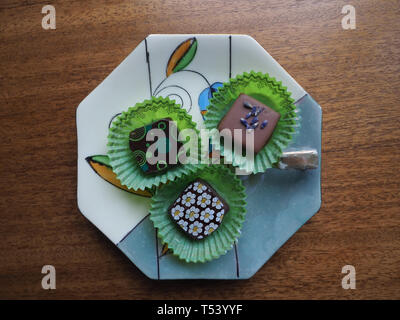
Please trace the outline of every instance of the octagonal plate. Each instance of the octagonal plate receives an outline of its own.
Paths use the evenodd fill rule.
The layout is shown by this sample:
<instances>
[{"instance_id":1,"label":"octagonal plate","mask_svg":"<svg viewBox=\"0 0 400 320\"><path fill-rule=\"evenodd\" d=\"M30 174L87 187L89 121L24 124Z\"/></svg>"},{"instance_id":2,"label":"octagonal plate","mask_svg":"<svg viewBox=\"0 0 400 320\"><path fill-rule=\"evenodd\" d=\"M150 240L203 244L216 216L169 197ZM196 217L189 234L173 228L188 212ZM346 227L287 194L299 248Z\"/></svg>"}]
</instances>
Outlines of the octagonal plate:
<instances>
[{"instance_id":1,"label":"octagonal plate","mask_svg":"<svg viewBox=\"0 0 400 320\"><path fill-rule=\"evenodd\" d=\"M210 87L216 88L231 77L251 70L269 73L286 86L294 98L302 116L300 133L290 148L312 148L321 153L321 108L304 90L252 37L245 35L150 35L138 45L128 57L94 90L82 101L77 110L78 152L78 206L83 215L108 237L144 274L153 279L248 279L309 219L319 210L321 202L320 179L320 169L304 171L270 169L266 173L242 177L247 193L248 211L240 239L227 254L216 260L203 264L185 263L169 253L167 246L162 246L148 215L150 197L146 194L135 194L120 187L107 163L106 148L109 125L115 116L137 102L155 96L171 97L189 112L200 128L203 127L202 113L207 109Z\"/></svg>"}]
</instances>

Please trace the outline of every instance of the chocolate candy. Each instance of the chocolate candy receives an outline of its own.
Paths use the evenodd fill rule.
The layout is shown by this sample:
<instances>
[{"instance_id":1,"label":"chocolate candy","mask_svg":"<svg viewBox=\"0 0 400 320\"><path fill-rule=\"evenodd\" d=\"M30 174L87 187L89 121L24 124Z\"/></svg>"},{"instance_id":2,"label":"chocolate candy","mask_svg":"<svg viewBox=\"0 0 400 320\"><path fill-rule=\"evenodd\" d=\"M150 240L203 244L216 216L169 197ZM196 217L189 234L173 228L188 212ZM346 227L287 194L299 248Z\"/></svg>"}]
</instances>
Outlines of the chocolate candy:
<instances>
[{"instance_id":1,"label":"chocolate candy","mask_svg":"<svg viewBox=\"0 0 400 320\"><path fill-rule=\"evenodd\" d=\"M229 129L235 143L234 129L242 129L242 139L241 143L244 150L246 147L246 134L254 130L254 146L249 146L254 152L256 154L267 144L280 118L280 114L253 98L244 94L240 94L228 112L218 125L218 130Z\"/></svg>"},{"instance_id":2,"label":"chocolate candy","mask_svg":"<svg viewBox=\"0 0 400 320\"><path fill-rule=\"evenodd\" d=\"M184 232L194 239L199 240L208 236L220 226L224 216L229 210L229 206L221 196L206 182L200 179L197 179L190 183L168 209L168 212L172 218Z\"/></svg>"},{"instance_id":3,"label":"chocolate candy","mask_svg":"<svg viewBox=\"0 0 400 320\"><path fill-rule=\"evenodd\" d=\"M147 174L163 172L169 168L176 166L178 162L176 156L174 161L170 161L169 153L172 147L176 144L175 156L182 145L183 144L177 141L178 132L176 128L172 128L174 124L170 118L165 118L136 129L129 133L129 144L136 162L139 165L143 172ZM160 139L156 134L153 141L147 140L147 134L152 129L161 129L165 134L165 139ZM161 155L164 157L165 160L161 160L154 164L148 162L148 158ZM157 143L157 147L153 155L147 149L155 143ZM177 137L169 135L175 131Z\"/></svg>"}]
</instances>

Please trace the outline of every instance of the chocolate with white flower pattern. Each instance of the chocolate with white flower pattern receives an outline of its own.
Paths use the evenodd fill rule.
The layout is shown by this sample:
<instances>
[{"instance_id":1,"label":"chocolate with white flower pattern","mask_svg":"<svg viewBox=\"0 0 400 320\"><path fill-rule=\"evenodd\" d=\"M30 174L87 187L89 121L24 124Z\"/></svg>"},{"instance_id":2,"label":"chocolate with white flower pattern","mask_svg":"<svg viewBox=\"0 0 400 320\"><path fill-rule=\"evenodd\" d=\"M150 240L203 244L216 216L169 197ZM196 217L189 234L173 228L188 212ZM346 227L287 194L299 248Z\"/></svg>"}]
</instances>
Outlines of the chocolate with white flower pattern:
<instances>
[{"instance_id":1,"label":"chocolate with white flower pattern","mask_svg":"<svg viewBox=\"0 0 400 320\"><path fill-rule=\"evenodd\" d=\"M212 188L210 184L201 179L197 179L188 185L180 195L168 209L169 214L172 218L183 231L191 237L197 240L203 239L211 234L219 227L222 222L224 215L228 212L229 207L225 200Z\"/></svg>"}]
</instances>

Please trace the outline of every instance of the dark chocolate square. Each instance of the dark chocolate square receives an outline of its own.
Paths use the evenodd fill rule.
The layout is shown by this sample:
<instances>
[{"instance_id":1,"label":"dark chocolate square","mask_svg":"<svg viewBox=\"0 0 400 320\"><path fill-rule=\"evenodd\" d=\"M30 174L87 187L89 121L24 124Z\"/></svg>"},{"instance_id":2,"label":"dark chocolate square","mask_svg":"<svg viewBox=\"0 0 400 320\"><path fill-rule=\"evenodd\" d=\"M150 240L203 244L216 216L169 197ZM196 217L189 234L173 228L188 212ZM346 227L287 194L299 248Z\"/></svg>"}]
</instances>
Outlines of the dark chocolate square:
<instances>
[{"instance_id":1,"label":"dark chocolate square","mask_svg":"<svg viewBox=\"0 0 400 320\"><path fill-rule=\"evenodd\" d=\"M175 155L179 149L183 144L176 140L179 133L176 128L177 137L170 136L170 127L176 124L169 118L165 118L136 129L129 133L129 146L133 153L134 158L137 164L139 165L143 172L147 174L163 172L169 168L176 166L178 163L177 156L175 161L170 161L169 152L173 146L173 144L176 145L176 150ZM165 161L159 161L154 164L149 163L148 158L152 155L149 155L148 149L153 143L158 143L157 148L155 152L157 156L159 152L165 153ZM164 131L166 140L160 141L156 135L154 141L147 141L147 133L152 129L160 129Z\"/></svg>"},{"instance_id":2,"label":"dark chocolate square","mask_svg":"<svg viewBox=\"0 0 400 320\"><path fill-rule=\"evenodd\" d=\"M190 183L168 209L168 212L171 217L185 233L194 239L199 240L206 238L220 226L224 216L229 210L229 206L221 196L205 181L201 179L197 179Z\"/></svg>"},{"instance_id":3,"label":"dark chocolate square","mask_svg":"<svg viewBox=\"0 0 400 320\"><path fill-rule=\"evenodd\" d=\"M231 131L232 137L235 143L234 129L242 129L242 139L241 143L244 151L246 147L246 134L252 130L254 130L254 146L249 146L254 152L256 154L267 144L280 118L280 114L257 100L245 94L240 94L233 104L231 108L220 122L218 126L218 130L228 129Z\"/></svg>"}]
</instances>

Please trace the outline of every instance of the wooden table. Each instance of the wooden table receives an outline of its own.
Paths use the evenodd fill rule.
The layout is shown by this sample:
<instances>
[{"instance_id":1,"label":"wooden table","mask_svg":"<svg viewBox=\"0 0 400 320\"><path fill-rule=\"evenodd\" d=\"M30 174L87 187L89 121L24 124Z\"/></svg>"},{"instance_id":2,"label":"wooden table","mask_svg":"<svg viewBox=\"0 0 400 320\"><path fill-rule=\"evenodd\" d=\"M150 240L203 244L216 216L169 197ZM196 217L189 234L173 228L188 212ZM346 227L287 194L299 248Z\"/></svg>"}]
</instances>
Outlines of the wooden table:
<instances>
[{"instance_id":1,"label":"wooden table","mask_svg":"<svg viewBox=\"0 0 400 320\"><path fill-rule=\"evenodd\" d=\"M3 0L0 5L0 131L1 135L0 180L0 298L117 298L140 299L160 298L305 299L343 299L400 298L400 5L398 0L308 1L253 1L191 0L186 3L176 0L156 1L76 0L44 1ZM147 279L121 252L78 212L76 199L77 151L75 116L76 107L149 33L239 33L252 35L323 107L322 206L320 211L275 254L252 279L245 281L155 281ZM41 267L46 264L55 265L57 272L57 290L41 289ZM41 25L43 15L40 10L48 3L56 7L56 30L44 30ZM349 3L356 7L356 30L342 29L342 7ZM356 268L356 290L344 290L341 285L343 266L348 264Z\"/></svg>"}]
</instances>

